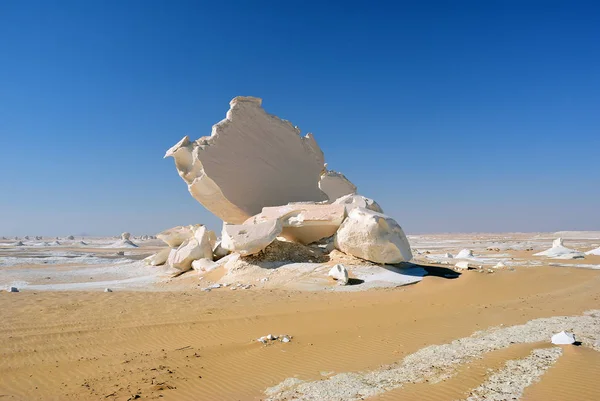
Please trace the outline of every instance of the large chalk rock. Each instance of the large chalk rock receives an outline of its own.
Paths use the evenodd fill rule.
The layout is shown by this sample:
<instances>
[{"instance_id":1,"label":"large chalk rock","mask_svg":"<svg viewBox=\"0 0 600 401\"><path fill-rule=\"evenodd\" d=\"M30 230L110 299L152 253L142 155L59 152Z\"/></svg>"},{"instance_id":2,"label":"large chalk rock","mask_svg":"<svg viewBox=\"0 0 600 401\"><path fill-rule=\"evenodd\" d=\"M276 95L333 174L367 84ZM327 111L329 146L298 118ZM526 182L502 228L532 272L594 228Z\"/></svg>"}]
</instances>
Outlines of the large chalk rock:
<instances>
[{"instance_id":1,"label":"large chalk rock","mask_svg":"<svg viewBox=\"0 0 600 401\"><path fill-rule=\"evenodd\" d=\"M383 213L383 211L379 205L372 199L359 195L349 194L336 199L332 204L340 204L345 206L347 213L348 213L353 209L359 207L368 209L374 211L378 213Z\"/></svg>"},{"instance_id":2,"label":"large chalk rock","mask_svg":"<svg viewBox=\"0 0 600 401\"><path fill-rule=\"evenodd\" d=\"M325 172L321 177L319 184L319 188L327 195L330 200L334 200L346 195L352 195L356 194L357 189L355 185L346 178L343 174L331 170Z\"/></svg>"},{"instance_id":3,"label":"large chalk rock","mask_svg":"<svg viewBox=\"0 0 600 401\"><path fill-rule=\"evenodd\" d=\"M568 332L562 331L562 332L555 334L551 337L551 341L553 344L560 345L567 345L575 343L576 341L574 334Z\"/></svg>"},{"instance_id":4,"label":"large chalk rock","mask_svg":"<svg viewBox=\"0 0 600 401\"><path fill-rule=\"evenodd\" d=\"M281 234L286 239L306 245L334 235L346 216L344 205L304 203L292 203L284 206L270 207L263 208L261 213L248 219L244 224L255 224L273 220L280 220L283 228Z\"/></svg>"},{"instance_id":5,"label":"large chalk rock","mask_svg":"<svg viewBox=\"0 0 600 401\"><path fill-rule=\"evenodd\" d=\"M165 264L167 261L171 250L170 248L166 248L144 259L145 263L151 266L157 266Z\"/></svg>"},{"instance_id":6,"label":"large chalk rock","mask_svg":"<svg viewBox=\"0 0 600 401\"><path fill-rule=\"evenodd\" d=\"M251 255L259 252L264 249L275 240L277 236L281 234L283 228L280 220L275 219L254 224L232 225L228 224L224 224L222 232L221 246L230 251L238 253L243 256Z\"/></svg>"},{"instance_id":7,"label":"large chalk rock","mask_svg":"<svg viewBox=\"0 0 600 401\"><path fill-rule=\"evenodd\" d=\"M351 211L338 230L334 238L335 247L342 252L377 263L391 264L409 261L412 257L410 245L402 229L395 220L383 214L362 208L356 208Z\"/></svg>"},{"instance_id":8,"label":"large chalk rock","mask_svg":"<svg viewBox=\"0 0 600 401\"><path fill-rule=\"evenodd\" d=\"M298 201L321 201L329 199L319 188L319 183L324 167L324 156L312 135L301 136L299 129L287 121L266 113L261 106L262 100L254 97L236 97L230 103L230 108L225 119L213 126L211 135L191 142L187 136L166 152L165 157L173 157L179 174L186 183L192 196L210 211L227 223L240 224L250 217L261 212L264 206L276 206Z\"/></svg>"},{"instance_id":9,"label":"large chalk rock","mask_svg":"<svg viewBox=\"0 0 600 401\"><path fill-rule=\"evenodd\" d=\"M125 241L130 239L131 235L129 232L123 232L120 237L121 237L121 240Z\"/></svg>"},{"instance_id":10,"label":"large chalk rock","mask_svg":"<svg viewBox=\"0 0 600 401\"><path fill-rule=\"evenodd\" d=\"M177 249L170 252L168 259L168 264L174 268L183 271L191 270L193 261L203 258L212 260L213 256L212 249L216 240L216 236L213 231L206 229L203 225L194 230L194 236L184 241Z\"/></svg>"},{"instance_id":11,"label":"large chalk rock","mask_svg":"<svg viewBox=\"0 0 600 401\"><path fill-rule=\"evenodd\" d=\"M549 258L560 259L577 259L584 258L585 254L576 250L565 247L564 243L562 238L558 238L553 241L552 247L545 251L534 254L534 256L545 256Z\"/></svg>"},{"instance_id":12,"label":"large chalk rock","mask_svg":"<svg viewBox=\"0 0 600 401\"><path fill-rule=\"evenodd\" d=\"M194 236L193 227L195 226L178 226L166 230L161 232L162 233L157 234L157 238L161 240L166 243L169 247L174 248L178 247L185 241L190 238Z\"/></svg>"}]
</instances>

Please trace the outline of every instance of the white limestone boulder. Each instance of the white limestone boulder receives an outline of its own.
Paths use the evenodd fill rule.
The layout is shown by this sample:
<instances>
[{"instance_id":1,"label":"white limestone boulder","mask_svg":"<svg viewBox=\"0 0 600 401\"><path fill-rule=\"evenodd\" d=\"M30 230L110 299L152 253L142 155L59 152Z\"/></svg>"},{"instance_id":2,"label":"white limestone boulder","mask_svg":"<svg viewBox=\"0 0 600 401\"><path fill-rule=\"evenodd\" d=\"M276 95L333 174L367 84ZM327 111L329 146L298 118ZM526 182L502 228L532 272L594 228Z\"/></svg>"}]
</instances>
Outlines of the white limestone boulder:
<instances>
[{"instance_id":1,"label":"white limestone boulder","mask_svg":"<svg viewBox=\"0 0 600 401\"><path fill-rule=\"evenodd\" d=\"M593 249L584 253L587 255L593 255L600 256L600 247Z\"/></svg>"},{"instance_id":2,"label":"white limestone boulder","mask_svg":"<svg viewBox=\"0 0 600 401\"><path fill-rule=\"evenodd\" d=\"M162 250L161 250L154 254L144 259L145 263L151 266L159 266L165 264L168 260L171 249L170 248L166 248Z\"/></svg>"},{"instance_id":3,"label":"white limestone boulder","mask_svg":"<svg viewBox=\"0 0 600 401\"><path fill-rule=\"evenodd\" d=\"M379 205L372 199L365 197L361 195L349 194L336 199L332 204L340 204L345 206L347 213L348 213L353 209L358 207L363 208L374 211L378 213L383 213L383 211Z\"/></svg>"},{"instance_id":4,"label":"white limestone boulder","mask_svg":"<svg viewBox=\"0 0 600 401\"><path fill-rule=\"evenodd\" d=\"M261 213L247 220L244 224L255 224L272 220L280 220L283 228L280 235L291 241L301 243L305 245L333 236L342 223L346 215L345 209L343 205L305 203L292 203L284 206L272 207L267 207L263 208Z\"/></svg>"},{"instance_id":5,"label":"white limestone boulder","mask_svg":"<svg viewBox=\"0 0 600 401\"><path fill-rule=\"evenodd\" d=\"M192 196L210 211L227 223L240 224L267 206L276 206L298 201L324 201L328 199L318 186L324 167L324 156L312 135L301 136L299 129L287 121L266 113L261 106L262 100L254 97L236 97L231 102L225 119L213 126L211 135L191 142L187 136L166 152L165 157L173 157L179 174L186 183Z\"/></svg>"},{"instance_id":6,"label":"white limestone boulder","mask_svg":"<svg viewBox=\"0 0 600 401\"><path fill-rule=\"evenodd\" d=\"M562 332L555 334L551 337L551 341L553 344L560 345L567 345L575 343L576 341L574 334L563 331Z\"/></svg>"},{"instance_id":7,"label":"white limestone boulder","mask_svg":"<svg viewBox=\"0 0 600 401\"><path fill-rule=\"evenodd\" d=\"M336 233L334 239L335 247L342 252L377 263L391 264L409 261L412 257L410 245L402 229L395 220L388 216L363 208L356 208L351 210L349 214Z\"/></svg>"},{"instance_id":8,"label":"white limestone boulder","mask_svg":"<svg viewBox=\"0 0 600 401\"><path fill-rule=\"evenodd\" d=\"M202 258L192 262L192 268L197 271L204 272L208 272L213 270L221 266L221 264L217 263L210 259L206 258Z\"/></svg>"},{"instance_id":9,"label":"white limestone boulder","mask_svg":"<svg viewBox=\"0 0 600 401\"><path fill-rule=\"evenodd\" d=\"M328 274L328 276L333 278L333 279L337 280L339 285L347 285L349 281L349 275L347 270L345 266L341 264L337 264L331 268Z\"/></svg>"},{"instance_id":10,"label":"white limestone boulder","mask_svg":"<svg viewBox=\"0 0 600 401\"><path fill-rule=\"evenodd\" d=\"M194 236L193 229L192 231L193 226L177 226L161 232L162 233L157 234L157 238L161 240L166 243L169 247L174 248L178 247L185 241L190 238Z\"/></svg>"},{"instance_id":11,"label":"white limestone boulder","mask_svg":"<svg viewBox=\"0 0 600 401\"><path fill-rule=\"evenodd\" d=\"M266 221L255 224L248 224L236 225L224 224L222 234L221 246L229 251L238 253L243 256L251 255L259 252L265 248L275 240L281 233L283 228L280 220L276 219Z\"/></svg>"},{"instance_id":12,"label":"white limestone boulder","mask_svg":"<svg viewBox=\"0 0 600 401\"><path fill-rule=\"evenodd\" d=\"M123 232L120 237L121 237L121 240L125 241L130 239L131 235L129 232Z\"/></svg>"},{"instance_id":13,"label":"white limestone boulder","mask_svg":"<svg viewBox=\"0 0 600 401\"><path fill-rule=\"evenodd\" d=\"M346 195L352 195L356 194L357 189L355 185L351 182L342 174L336 171L328 170L321 177L318 186L328 197L332 201Z\"/></svg>"},{"instance_id":14,"label":"white limestone boulder","mask_svg":"<svg viewBox=\"0 0 600 401\"><path fill-rule=\"evenodd\" d=\"M456 253L455 259L467 259L474 258L474 255L472 250L466 249L462 249L457 255Z\"/></svg>"},{"instance_id":15,"label":"white limestone boulder","mask_svg":"<svg viewBox=\"0 0 600 401\"><path fill-rule=\"evenodd\" d=\"M212 259L212 247L207 253L207 247L202 244L194 237L192 237L184 241L177 249L170 252L167 263L172 267L181 271L187 271L191 269L193 261L203 258Z\"/></svg>"},{"instance_id":16,"label":"white limestone boulder","mask_svg":"<svg viewBox=\"0 0 600 401\"><path fill-rule=\"evenodd\" d=\"M460 261L455 264L455 268L459 270L468 270L470 267L470 265L468 261Z\"/></svg>"},{"instance_id":17,"label":"white limestone boulder","mask_svg":"<svg viewBox=\"0 0 600 401\"><path fill-rule=\"evenodd\" d=\"M216 235L213 231L202 225L200 225L191 227L194 237L197 241L202 250L203 257L208 259L213 260L213 249L215 246L217 239Z\"/></svg>"}]
</instances>

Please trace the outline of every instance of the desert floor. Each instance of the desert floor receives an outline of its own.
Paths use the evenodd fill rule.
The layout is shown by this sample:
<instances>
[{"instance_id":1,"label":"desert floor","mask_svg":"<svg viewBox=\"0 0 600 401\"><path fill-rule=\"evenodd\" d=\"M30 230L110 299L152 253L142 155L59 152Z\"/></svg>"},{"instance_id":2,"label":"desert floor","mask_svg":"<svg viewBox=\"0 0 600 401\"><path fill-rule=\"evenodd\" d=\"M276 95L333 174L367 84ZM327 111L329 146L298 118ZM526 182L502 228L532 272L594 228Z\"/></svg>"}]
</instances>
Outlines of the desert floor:
<instances>
[{"instance_id":1,"label":"desert floor","mask_svg":"<svg viewBox=\"0 0 600 401\"><path fill-rule=\"evenodd\" d=\"M64 247L65 258L76 258L85 278L75 287L63 286L73 282L73 265L57 256L49 263L40 264L32 248L16 250L6 242L0 252L0 285L22 281L23 288L19 293L0 292L0 400L120 400L139 399L204 400L266 400L265 390L293 377L309 382L323 380L339 373L378 370L432 344L444 344L493 327L519 325L538 318L581 315L588 310L600 309L600 255L573 260L555 260L532 256L536 252L550 247L554 234L461 235L415 236L410 238L413 248L420 249L415 262L429 273L420 282L406 286L355 291L311 291L263 286L233 292L226 288L200 292L196 271L174 279L157 280L146 277L141 266L130 267L138 275L130 277L121 269L109 272L96 266L110 265L109 256L127 268L129 263L114 256L116 249L103 248ZM511 345L488 353L467 363L457 364L452 374L439 381L412 382L371 398L375 400L467 400L472 391L510 360L525 358L533 350L553 346L547 341ZM600 400L600 354L593 346L561 346L563 353L542 376L524 389L521 400ZM454 273L451 266L432 262L426 255L456 251L471 248L485 268ZM585 252L599 245L600 233L563 233L565 245ZM269 333L293 335L291 343L260 344L256 339ZM132 264L159 246L154 243L124 252ZM507 262L507 268L493 269L485 267L499 259ZM101 292L108 283L118 289L110 293ZM214 275L201 281L218 281L220 277ZM119 280L129 283L130 287L118 287ZM106 259L88 260L106 254ZM54 283L45 289L44 280Z\"/></svg>"}]
</instances>

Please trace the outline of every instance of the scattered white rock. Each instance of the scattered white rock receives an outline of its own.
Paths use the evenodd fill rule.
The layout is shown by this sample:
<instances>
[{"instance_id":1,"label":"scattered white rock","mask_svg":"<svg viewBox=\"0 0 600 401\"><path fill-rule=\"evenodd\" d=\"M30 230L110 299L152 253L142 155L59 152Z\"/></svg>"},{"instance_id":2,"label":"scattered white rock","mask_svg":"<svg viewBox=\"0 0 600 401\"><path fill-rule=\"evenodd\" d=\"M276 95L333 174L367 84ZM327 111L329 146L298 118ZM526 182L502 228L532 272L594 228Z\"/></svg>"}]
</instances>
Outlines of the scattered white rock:
<instances>
[{"instance_id":1,"label":"scattered white rock","mask_svg":"<svg viewBox=\"0 0 600 401\"><path fill-rule=\"evenodd\" d=\"M337 264L331 268L328 274L328 276L332 277L333 279L337 280L340 285L347 285L349 281L349 277L348 272L345 266L341 264Z\"/></svg>"},{"instance_id":2,"label":"scattered white rock","mask_svg":"<svg viewBox=\"0 0 600 401\"><path fill-rule=\"evenodd\" d=\"M351 210L349 214L340 227L335 235L334 240L335 247L342 252L377 263L390 264L406 262L412 259L412 252L408 241L402 229L394 219L383 214L362 208L356 208Z\"/></svg>"},{"instance_id":3,"label":"scattered white rock","mask_svg":"<svg viewBox=\"0 0 600 401\"><path fill-rule=\"evenodd\" d=\"M105 288L104 291L105 292L109 293L107 292L113 292L113 290L109 288Z\"/></svg>"},{"instance_id":4,"label":"scattered white rock","mask_svg":"<svg viewBox=\"0 0 600 401\"><path fill-rule=\"evenodd\" d=\"M355 195L358 188L342 174L332 170L328 170L321 177L318 186L328 197L332 201L346 195Z\"/></svg>"},{"instance_id":5,"label":"scattered white rock","mask_svg":"<svg viewBox=\"0 0 600 401\"><path fill-rule=\"evenodd\" d=\"M24 243L22 241L18 241L14 243L13 242L12 246L24 246Z\"/></svg>"},{"instance_id":6,"label":"scattered white rock","mask_svg":"<svg viewBox=\"0 0 600 401\"><path fill-rule=\"evenodd\" d=\"M204 258L212 260L213 258L213 249L216 243L217 238L215 233L204 226L194 226L192 229L194 236L200 247Z\"/></svg>"},{"instance_id":7,"label":"scattered white rock","mask_svg":"<svg viewBox=\"0 0 600 401\"><path fill-rule=\"evenodd\" d=\"M66 238L69 240L73 240L76 238L72 235L70 235Z\"/></svg>"},{"instance_id":8,"label":"scattered white rock","mask_svg":"<svg viewBox=\"0 0 600 401\"><path fill-rule=\"evenodd\" d=\"M194 226L177 226L161 232L162 233L157 234L157 238L161 240L167 244L171 248L176 248L180 246L183 242L192 237L194 234L192 230Z\"/></svg>"},{"instance_id":9,"label":"scattered white rock","mask_svg":"<svg viewBox=\"0 0 600 401\"><path fill-rule=\"evenodd\" d=\"M221 246L226 249L238 253L243 256L251 255L259 252L265 248L275 240L281 233L283 228L281 220L276 219L255 224L248 224L236 225L224 224L222 234Z\"/></svg>"},{"instance_id":10,"label":"scattered white rock","mask_svg":"<svg viewBox=\"0 0 600 401\"><path fill-rule=\"evenodd\" d=\"M462 270L468 270L470 266L468 261L460 261L455 264L455 266L456 268Z\"/></svg>"},{"instance_id":11,"label":"scattered white rock","mask_svg":"<svg viewBox=\"0 0 600 401\"><path fill-rule=\"evenodd\" d=\"M560 345L565 345L572 344L576 342L574 334L563 331L562 332L555 334L551 337L551 341L553 344Z\"/></svg>"},{"instance_id":12,"label":"scattered white rock","mask_svg":"<svg viewBox=\"0 0 600 401\"><path fill-rule=\"evenodd\" d=\"M444 258L454 258L454 257L453 255L449 253L445 253L444 256Z\"/></svg>"},{"instance_id":13,"label":"scattered white rock","mask_svg":"<svg viewBox=\"0 0 600 401\"><path fill-rule=\"evenodd\" d=\"M298 201L326 201L327 197L318 186L324 166L324 155L311 134L301 137L299 129L289 122L268 114L261 107L262 100L254 97L236 97L230 103L230 108L225 119L214 125L211 135L191 142L187 136L166 152L165 157L173 157L179 174L186 183L192 196L214 214L227 223L239 224L261 211L262 207L282 205Z\"/></svg>"},{"instance_id":14,"label":"scattered white rock","mask_svg":"<svg viewBox=\"0 0 600 401\"><path fill-rule=\"evenodd\" d=\"M497 263L497 264L493 267L497 269L504 268L507 266L501 261Z\"/></svg>"},{"instance_id":15,"label":"scattered white rock","mask_svg":"<svg viewBox=\"0 0 600 401\"><path fill-rule=\"evenodd\" d=\"M213 258L214 260L218 260L230 254L232 252L222 247L221 242L222 241L217 241L213 249Z\"/></svg>"},{"instance_id":16,"label":"scattered white rock","mask_svg":"<svg viewBox=\"0 0 600 401\"><path fill-rule=\"evenodd\" d=\"M589 251L585 252L586 255L595 255L600 256L600 247L596 248Z\"/></svg>"}]
</instances>

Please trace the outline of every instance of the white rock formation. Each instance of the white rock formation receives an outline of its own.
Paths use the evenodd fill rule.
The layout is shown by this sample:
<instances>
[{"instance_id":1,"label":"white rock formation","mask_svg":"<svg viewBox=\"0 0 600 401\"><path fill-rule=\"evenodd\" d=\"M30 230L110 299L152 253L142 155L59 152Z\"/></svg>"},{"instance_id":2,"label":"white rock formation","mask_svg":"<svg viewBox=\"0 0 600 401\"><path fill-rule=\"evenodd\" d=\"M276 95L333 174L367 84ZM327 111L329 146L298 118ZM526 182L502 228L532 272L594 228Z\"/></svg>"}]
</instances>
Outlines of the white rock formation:
<instances>
[{"instance_id":1,"label":"white rock formation","mask_svg":"<svg viewBox=\"0 0 600 401\"><path fill-rule=\"evenodd\" d=\"M328 199L318 186L324 167L323 153L310 133L302 138L299 129L289 122L268 114L261 107L262 99L251 97L236 97L230 103L230 108L225 119L213 126L212 135L191 142L187 136L166 152L165 157L173 157L179 174L185 181L192 196L214 214L227 223L239 224L258 213L266 206L276 206L298 201L323 201Z\"/></svg>"},{"instance_id":2,"label":"white rock formation","mask_svg":"<svg viewBox=\"0 0 600 401\"><path fill-rule=\"evenodd\" d=\"M357 189L355 185L351 182L342 174L335 171L329 170L322 175L318 185L319 187L328 197L332 201L346 195L352 195L356 194Z\"/></svg>"},{"instance_id":3,"label":"white rock formation","mask_svg":"<svg viewBox=\"0 0 600 401\"><path fill-rule=\"evenodd\" d=\"M600 247L596 248L589 251L585 252L586 255L593 255L600 256Z\"/></svg>"},{"instance_id":4,"label":"white rock formation","mask_svg":"<svg viewBox=\"0 0 600 401\"><path fill-rule=\"evenodd\" d=\"M125 240L129 240L131 236L132 235L128 232L123 232L121 235L121 239L125 241Z\"/></svg>"},{"instance_id":5,"label":"white rock formation","mask_svg":"<svg viewBox=\"0 0 600 401\"><path fill-rule=\"evenodd\" d=\"M328 274L328 276L332 277L333 279L337 280L340 285L347 285L349 281L349 277L347 269L341 264L337 264L331 268Z\"/></svg>"},{"instance_id":6,"label":"white rock formation","mask_svg":"<svg viewBox=\"0 0 600 401\"><path fill-rule=\"evenodd\" d=\"M9 286L8 292L14 293L19 292L18 288L13 286L11 286L10 288Z\"/></svg>"},{"instance_id":7,"label":"white rock formation","mask_svg":"<svg viewBox=\"0 0 600 401\"><path fill-rule=\"evenodd\" d=\"M377 263L392 264L412 260L412 252L408 241L402 229L395 220L383 214L362 208L356 208L351 211L338 230L334 238L335 247L342 252Z\"/></svg>"},{"instance_id":8,"label":"white rock formation","mask_svg":"<svg viewBox=\"0 0 600 401\"><path fill-rule=\"evenodd\" d=\"M550 258L559 259L575 259L584 258L585 254L576 250L565 247L564 243L562 238L558 238L553 241L552 247L545 251L534 254L534 256L545 256Z\"/></svg>"},{"instance_id":9,"label":"white rock formation","mask_svg":"<svg viewBox=\"0 0 600 401\"><path fill-rule=\"evenodd\" d=\"M259 252L265 248L275 240L281 233L283 228L280 220L276 219L254 224L248 224L236 225L224 224L222 234L221 246L229 251L236 252L243 256L254 254Z\"/></svg>"},{"instance_id":10,"label":"white rock formation","mask_svg":"<svg viewBox=\"0 0 600 401\"><path fill-rule=\"evenodd\" d=\"M194 226L177 226L161 232L162 233L157 234L157 238L161 240L167 244L170 248L176 248L180 246L183 242L190 238L194 236L193 229Z\"/></svg>"},{"instance_id":11,"label":"white rock formation","mask_svg":"<svg viewBox=\"0 0 600 401\"><path fill-rule=\"evenodd\" d=\"M75 239L73 235L70 235L66 238L69 240L74 240Z\"/></svg>"},{"instance_id":12,"label":"white rock formation","mask_svg":"<svg viewBox=\"0 0 600 401\"><path fill-rule=\"evenodd\" d=\"M504 268L507 266L501 261L497 263L494 267L495 268Z\"/></svg>"},{"instance_id":13,"label":"white rock formation","mask_svg":"<svg viewBox=\"0 0 600 401\"><path fill-rule=\"evenodd\" d=\"M109 288L105 288L104 291L104 292L109 293L109 292L113 292L113 290Z\"/></svg>"},{"instance_id":14,"label":"white rock formation","mask_svg":"<svg viewBox=\"0 0 600 401\"><path fill-rule=\"evenodd\" d=\"M470 266L468 261L460 261L455 264L455 267L460 270L468 270Z\"/></svg>"},{"instance_id":15,"label":"white rock formation","mask_svg":"<svg viewBox=\"0 0 600 401\"><path fill-rule=\"evenodd\" d=\"M167 261L171 250L170 248L166 248L144 259L145 263L152 266L157 266L165 264Z\"/></svg>"},{"instance_id":16,"label":"white rock formation","mask_svg":"<svg viewBox=\"0 0 600 401\"><path fill-rule=\"evenodd\" d=\"M283 229L281 235L291 241L298 242L306 245L334 235L342 223L346 215L345 209L343 205L320 204L308 203L292 203L284 206L272 207L267 207L263 208L261 213L248 219L244 224L255 224L276 219L281 221Z\"/></svg>"},{"instance_id":17,"label":"white rock formation","mask_svg":"<svg viewBox=\"0 0 600 401\"><path fill-rule=\"evenodd\" d=\"M191 270L193 261L203 258L212 259L212 249L206 254L206 246L200 244L196 238L190 238L183 242L177 249L170 252L167 263L172 267L182 271Z\"/></svg>"},{"instance_id":18,"label":"white rock formation","mask_svg":"<svg viewBox=\"0 0 600 401\"><path fill-rule=\"evenodd\" d=\"M560 345L565 345L572 344L576 342L574 334L563 331L562 332L555 334L551 337L551 341L553 344Z\"/></svg>"},{"instance_id":19,"label":"white rock formation","mask_svg":"<svg viewBox=\"0 0 600 401\"><path fill-rule=\"evenodd\" d=\"M213 249L213 260L218 260L230 254L232 252L222 247L221 242L222 241L217 241L214 246Z\"/></svg>"},{"instance_id":20,"label":"white rock formation","mask_svg":"<svg viewBox=\"0 0 600 401\"><path fill-rule=\"evenodd\" d=\"M464 249L460 251L455 257L457 259L474 258L473 251L468 249Z\"/></svg>"},{"instance_id":21,"label":"white rock formation","mask_svg":"<svg viewBox=\"0 0 600 401\"><path fill-rule=\"evenodd\" d=\"M351 195L353 194L343 196L337 199L332 203L337 204L341 204L345 206L348 214L352 209L359 207L367 209L374 211L378 213L383 213L383 211L379 205L372 199L359 195Z\"/></svg>"},{"instance_id":22,"label":"white rock formation","mask_svg":"<svg viewBox=\"0 0 600 401\"><path fill-rule=\"evenodd\" d=\"M192 229L194 236L202 250L203 257L208 259L213 260L213 249L215 246L217 239L216 235L214 231L210 230L204 226L194 226Z\"/></svg>"},{"instance_id":23,"label":"white rock formation","mask_svg":"<svg viewBox=\"0 0 600 401\"><path fill-rule=\"evenodd\" d=\"M453 255L449 253L445 253L444 256L444 258L454 258L454 257Z\"/></svg>"}]
</instances>

